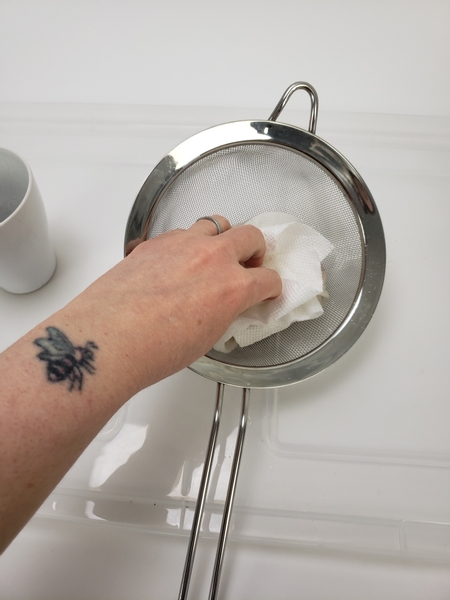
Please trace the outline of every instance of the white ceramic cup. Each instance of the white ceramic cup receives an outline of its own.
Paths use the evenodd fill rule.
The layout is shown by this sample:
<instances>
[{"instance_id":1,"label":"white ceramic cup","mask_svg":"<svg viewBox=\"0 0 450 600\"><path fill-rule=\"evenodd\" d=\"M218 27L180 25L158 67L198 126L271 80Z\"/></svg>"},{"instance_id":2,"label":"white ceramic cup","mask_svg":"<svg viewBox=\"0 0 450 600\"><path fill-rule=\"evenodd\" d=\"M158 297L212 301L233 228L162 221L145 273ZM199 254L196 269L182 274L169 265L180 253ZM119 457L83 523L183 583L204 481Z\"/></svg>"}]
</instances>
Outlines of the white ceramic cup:
<instances>
[{"instance_id":1,"label":"white ceramic cup","mask_svg":"<svg viewBox=\"0 0 450 600\"><path fill-rule=\"evenodd\" d=\"M40 193L30 169L24 160L9 150L0 148L0 287L12 293L27 293L35 290L47 283L55 271L56 259L49 235L46 212Z\"/></svg>"}]
</instances>

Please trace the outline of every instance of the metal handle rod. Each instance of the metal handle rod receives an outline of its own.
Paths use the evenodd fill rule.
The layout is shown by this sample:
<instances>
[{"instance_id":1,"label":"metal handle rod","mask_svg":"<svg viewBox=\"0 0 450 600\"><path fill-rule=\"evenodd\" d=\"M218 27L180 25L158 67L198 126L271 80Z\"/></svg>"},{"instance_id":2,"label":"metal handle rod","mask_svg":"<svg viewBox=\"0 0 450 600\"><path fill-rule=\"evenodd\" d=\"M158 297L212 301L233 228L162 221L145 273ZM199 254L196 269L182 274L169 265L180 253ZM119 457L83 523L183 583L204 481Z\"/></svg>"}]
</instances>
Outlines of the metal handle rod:
<instances>
[{"instance_id":1,"label":"metal handle rod","mask_svg":"<svg viewBox=\"0 0 450 600\"><path fill-rule=\"evenodd\" d=\"M311 84L304 82L296 82L287 88L280 100L269 117L268 121L276 121L276 120L286 105L292 94L299 89L305 90L309 94L311 102L311 107L309 127L309 133L315 134L317 125L318 109L318 95L316 90Z\"/></svg>"},{"instance_id":2,"label":"metal handle rod","mask_svg":"<svg viewBox=\"0 0 450 600\"><path fill-rule=\"evenodd\" d=\"M215 600L217 596L223 561L228 534L232 511L243 448L248 417L248 411L250 395L250 389L246 388L243 391L241 412L239 430L235 448L233 461L223 515L212 578L209 596L209 600Z\"/></svg>"},{"instance_id":3,"label":"metal handle rod","mask_svg":"<svg viewBox=\"0 0 450 600\"><path fill-rule=\"evenodd\" d=\"M207 493L219 427L223 403L224 389L224 385L218 382L217 389L216 404L210 436L199 491L189 542L181 584L178 599L185 600L187 597L194 560Z\"/></svg>"}]
</instances>

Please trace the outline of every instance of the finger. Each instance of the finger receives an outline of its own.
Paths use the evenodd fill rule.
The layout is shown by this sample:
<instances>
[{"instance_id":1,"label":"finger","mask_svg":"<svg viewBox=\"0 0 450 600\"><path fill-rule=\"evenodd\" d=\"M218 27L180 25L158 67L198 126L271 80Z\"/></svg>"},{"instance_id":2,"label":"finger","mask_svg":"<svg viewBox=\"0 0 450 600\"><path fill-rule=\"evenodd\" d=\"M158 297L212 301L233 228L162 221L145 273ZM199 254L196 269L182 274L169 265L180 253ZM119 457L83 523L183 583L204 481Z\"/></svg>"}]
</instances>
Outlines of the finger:
<instances>
[{"instance_id":1,"label":"finger","mask_svg":"<svg viewBox=\"0 0 450 600\"><path fill-rule=\"evenodd\" d=\"M247 298L248 302L246 308L268 299L272 299L278 297L282 291L282 283L279 275L275 270L262 267L257 268L247 269L247 273L253 280L251 288L251 292Z\"/></svg>"},{"instance_id":2,"label":"finger","mask_svg":"<svg viewBox=\"0 0 450 600\"><path fill-rule=\"evenodd\" d=\"M214 222L208 219L200 218L197 222L192 225L188 230L192 233L211 236L218 235L218 230ZM220 215L215 214L210 216L219 224L222 233L231 229L231 225L228 220L224 217Z\"/></svg>"},{"instance_id":3,"label":"finger","mask_svg":"<svg viewBox=\"0 0 450 600\"><path fill-rule=\"evenodd\" d=\"M266 249L265 239L261 231L252 225L241 225L241 226L233 228L226 232L226 239L233 243L237 258L239 262L247 267L259 267L263 261Z\"/></svg>"}]
</instances>

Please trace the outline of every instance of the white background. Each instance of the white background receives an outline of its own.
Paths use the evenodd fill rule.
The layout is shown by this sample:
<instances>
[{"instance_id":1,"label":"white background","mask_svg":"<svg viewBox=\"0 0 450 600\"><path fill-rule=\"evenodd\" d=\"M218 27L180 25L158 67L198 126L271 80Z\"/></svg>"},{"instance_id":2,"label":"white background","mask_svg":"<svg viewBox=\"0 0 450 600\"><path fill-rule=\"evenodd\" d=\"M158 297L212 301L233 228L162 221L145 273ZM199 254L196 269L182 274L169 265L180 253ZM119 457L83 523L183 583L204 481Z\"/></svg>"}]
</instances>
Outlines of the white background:
<instances>
[{"instance_id":1,"label":"white background","mask_svg":"<svg viewBox=\"0 0 450 600\"><path fill-rule=\"evenodd\" d=\"M213 0L168 1L152 0L0 0L0 102L80 102L170 105L265 107L273 105L283 89L297 79L310 81L320 92L323 110L329 110L442 116L450 114L450 46L449 39L450 3L446 0L230 0L220 2Z\"/></svg>"}]
</instances>

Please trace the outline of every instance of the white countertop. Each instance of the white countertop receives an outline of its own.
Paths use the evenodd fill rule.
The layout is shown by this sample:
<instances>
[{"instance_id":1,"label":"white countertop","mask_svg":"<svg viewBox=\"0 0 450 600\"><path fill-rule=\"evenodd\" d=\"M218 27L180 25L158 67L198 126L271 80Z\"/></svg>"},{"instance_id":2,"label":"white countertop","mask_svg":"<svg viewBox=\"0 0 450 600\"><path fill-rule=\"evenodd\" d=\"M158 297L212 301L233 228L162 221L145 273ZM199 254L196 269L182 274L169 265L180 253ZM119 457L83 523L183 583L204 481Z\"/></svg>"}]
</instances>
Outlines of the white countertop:
<instances>
[{"instance_id":1,"label":"white countertop","mask_svg":"<svg viewBox=\"0 0 450 600\"><path fill-rule=\"evenodd\" d=\"M447 276L450 164L450 119L326 113L319 118L318 134L339 149L359 170L375 197L385 228L388 256L386 281L379 307L362 338L340 361L315 378L282 390L253 393L249 425L221 591L222 598L448 598L450 594L450 439L448 434L450 377L450 321L447 306L450 289ZM139 394L111 420L4 555L0 564L0 598L173 598L177 596L188 531L214 405L214 384L186 370ZM114 106L5 104L0 107L0 145L21 154L31 166L45 202L58 260L56 275L41 291L19 297L0 290L0 350L6 347L28 329L60 307L121 258L125 225L133 200L150 170L163 155L190 135L207 126L234 119L266 117L250 110ZM229 447L235 436L237 392L229 389L215 473L216 490L207 507L207 531L201 540L191 596L200 598L207 579L230 460ZM282 120L300 125L307 120L301 111L286 111Z\"/></svg>"}]
</instances>

